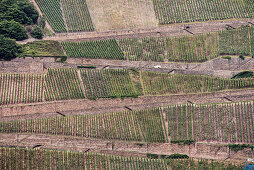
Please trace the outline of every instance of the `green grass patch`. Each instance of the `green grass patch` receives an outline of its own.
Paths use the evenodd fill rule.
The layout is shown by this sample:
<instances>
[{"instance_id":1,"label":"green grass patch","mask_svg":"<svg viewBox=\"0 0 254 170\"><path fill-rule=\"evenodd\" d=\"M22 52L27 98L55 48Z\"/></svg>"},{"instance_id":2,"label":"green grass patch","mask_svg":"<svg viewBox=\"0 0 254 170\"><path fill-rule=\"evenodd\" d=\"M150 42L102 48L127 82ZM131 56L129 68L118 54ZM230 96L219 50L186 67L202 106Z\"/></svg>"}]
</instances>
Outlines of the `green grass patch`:
<instances>
[{"instance_id":1,"label":"green grass patch","mask_svg":"<svg viewBox=\"0 0 254 170\"><path fill-rule=\"evenodd\" d=\"M34 42L30 42L26 44L23 46L24 50L23 55L29 57L52 57L61 56L65 56L60 46L60 43L56 41L36 41Z\"/></svg>"}]
</instances>

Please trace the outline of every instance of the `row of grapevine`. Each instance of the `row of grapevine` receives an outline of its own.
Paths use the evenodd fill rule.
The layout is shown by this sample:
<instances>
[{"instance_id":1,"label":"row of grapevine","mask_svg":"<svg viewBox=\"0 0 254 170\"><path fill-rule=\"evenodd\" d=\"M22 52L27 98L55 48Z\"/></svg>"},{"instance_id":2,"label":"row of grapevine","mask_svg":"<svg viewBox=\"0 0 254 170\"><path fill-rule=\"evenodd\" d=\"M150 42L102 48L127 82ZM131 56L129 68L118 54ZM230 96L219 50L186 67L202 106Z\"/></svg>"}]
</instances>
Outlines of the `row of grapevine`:
<instances>
[{"instance_id":1,"label":"row of grapevine","mask_svg":"<svg viewBox=\"0 0 254 170\"><path fill-rule=\"evenodd\" d=\"M253 102L237 102L239 103L221 104L210 104L194 105L190 104L186 105L174 105L170 106L164 110L167 116L166 121L168 121L168 130L171 141L194 140L197 142L210 142L217 141L215 142L236 143L254 143L254 107Z\"/></svg>"},{"instance_id":2,"label":"row of grapevine","mask_svg":"<svg viewBox=\"0 0 254 170\"><path fill-rule=\"evenodd\" d=\"M240 54L245 55L254 56L254 28L252 27L242 27L238 29L233 29L229 30L221 31L219 33L220 54L228 54L235 55Z\"/></svg>"},{"instance_id":3,"label":"row of grapevine","mask_svg":"<svg viewBox=\"0 0 254 170\"><path fill-rule=\"evenodd\" d=\"M45 90L45 100L49 101L58 100L76 99L80 98L84 98L84 95L81 87L81 83L78 78L77 70L75 69L48 69L48 73L45 77L45 81L46 85Z\"/></svg>"},{"instance_id":4,"label":"row of grapevine","mask_svg":"<svg viewBox=\"0 0 254 170\"><path fill-rule=\"evenodd\" d=\"M62 42L62 45L68 57L78 57L91 58L110 59L116 59L121 60L125 59L124 55L122 51L118 45L116 41L117 40L112 39L110 40L88 41L80 42L74 43L76 42Z\"/></svg>"},{"instance_id":5,"label":"row of grapevine","mask_svg":"<svg viewBox=\"0 0 254 170\"><path fill-rule=\"evenodd\" d=\"M153 0L154 8L156 16L160 24L182 23L185 22L207 21L212 20L219 20L235 18L249 18L253 17L253 1L247 4L242 0L238 0L232 1L226 0L220 1L222 0L191 0L187 1L183 0Z\"/></svg>"},{"instance_id":6,"label":"row of grapevine","mask_svg":"<svg viewBox=\"0 0 254 170\"><path fill-rule=\"evenodd\" d=\"M71 151L63 151L43 149L27 149L19 147L19 148L0 147L0 169L4 170L5 169L76 169L99 170L105 169L112 170L119 170L123 169L134 170L138 169L139 170L167 170L167 165L165 160L157 159L153 159L134 157L127 157L108 155L93 153L87 153Z\"/></svg>"},{"instance_id":7,"label":"row of grapevine","mask_svg":"<svg viewBox=\"0 0 254 170\"><path fill-rule=\"evenodd\" d=\"M167 55L168 61L185 62L204 62L208 60L210 60L217 57L218 55L218 37L217 33L209 33L205 34L200 34L192 36L183 36L171 38L169 37L166 39L167 43Z\"/></svg>"},{"instance_id":8,"label":"row of grapevine","mask_svg":"<svg viewBox=\"0 0 254 170\"><path fill-rule=\"evenodd\" d=\"M48 22L54 31L58 33L61 32L67 32L67 30L64 22L63 15L60 3L60 0L35 0L35 1L39 7L41 11L45 16L46 17Z\"/></svg>"},{"instance_id":9,"label":"row of grapevine","mask_svg":"<svg viewBox=\"0 0 254 170\"><path fill-rule=\"evenodd\" d=\"M148 61L152 61L163 62L167 61L182 62L204 62L225 54L238 55L242 54L251 56L253 55L254 41L254 27L246 26L231 30L226 30L218 32L184 36L168 37L157 37L135 38L121 39L117 40L111 39L112 40L89 41L75 43L73 42L61 42L68 57L77 57L92 58L109 59L124 60L141 61L139 60Z\"/></svg>"},{"instance_id":10,"label":"row of grapevine","mask_svg":"<svg viewBox=\"0 0 254 170\"><path fill-rule=\"evenodd\" d=\"M210 170L208 169L215 170L225 170L223 169L232 170L242 170L243 165L235 165L228 163L223 163L212 160L211 161L204 159L192 160L194 159L168 159L166 161L169 169L176 170L187 170L185 169L192 170Z\"/></svg>"},{"instance_id":11,"label":"row of grapevine","mask_svg":"<svg viewBox=\"0 0 254 170\"><path fill-rule=\"evenodd\" d=\"M162 117L160 109L148 109L150 110L145 110L129 112L113 113L108 113L92 115L83 115L60 117L56 117L40 119L26 120L22 120L6 122L0 122L0 133L26 133L45 134L58 135L77 136L89 138L112 139L122 140L127 141L132 141L155 142L162 143L166 141L165 132L164 134L165 127L163 127L164 121Z\"/></svg>"},{"instance_id":12,"label":"row of grapevine","mask_svg":"<svg viewBox=\"0 0 254 170\"><path fill-rule=\"evenodd\" d=\"M144 89L145 95L169 94L182 93L194 93L213 92L230 89L253 88L254 86L254 79L250 78L248 79L233 79L214 77L208 76L194 75L176 74L172 75L165 73L151 72L143 71L141 72L142 76L143 87Z\"/></svg>"},{"instance_id":13,"label":"row of grapevine","mask_svg":"<svg viewBox=\"0 0 254 170\"><path fill-rule=\"evenodd\" d=\"M126 57L125 58L129 60L137 61L141 60L148 61L148 60L164 62L165 50L165 38L147 37L145 38L140 39L136 38L124 39L119 39L118 42L119 45L124 52L124 53Z\"/></svg>"},{"instance_id":14,"label":"row of grapevine","mask_svg":"<svg viewBox=\"0 0 254 170\"><path fill-rule=\"evenodd\" d=\"M68 31L72 32L85 31L94 31L94 29L90 15L88 9L86 2L86 0L61 0L62 5L64 14L66 19L66 23L68 27Z\"/></svg>"},{"instance_id":15,"label":"row of grapevine","mask_svg":"<svg viewBox=\"0 0 254 170\"><path fill-rule=\"evenodd\" d=\"M42 101L43 91L44 75L18 74L0 74L0 105L9 104L23 103L40 102Z\"/></svg>"},{"instance_id":16,"label":"row of grapevine","mask_svg":"<svg viewBox=\"0 0 254 170\"><path fill-rule=\"evenodd\" d=\"M87 98L105 98L112 97L110 98L121 97L128 97L135 96L137 95L135 90L128 70L81 70L81 75L83 82Z\"/></svg>"}]
</instances>

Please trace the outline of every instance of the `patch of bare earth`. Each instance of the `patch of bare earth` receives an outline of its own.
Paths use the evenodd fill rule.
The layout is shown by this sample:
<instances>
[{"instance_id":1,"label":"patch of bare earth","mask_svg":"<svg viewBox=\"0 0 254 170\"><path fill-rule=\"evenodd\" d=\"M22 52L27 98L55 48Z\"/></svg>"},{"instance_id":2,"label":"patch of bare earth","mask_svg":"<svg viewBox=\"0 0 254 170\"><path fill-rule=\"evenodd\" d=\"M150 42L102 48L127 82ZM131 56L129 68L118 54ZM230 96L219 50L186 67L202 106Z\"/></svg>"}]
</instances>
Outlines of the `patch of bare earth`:
<instances>
[{"instance_id":1,"label":"patch of bare earth","mask_svg":"<svg viewBox=\"0 0 254 170\"><path fill-rule=\"evenodd\" d=\"M87 5L94 25L96 30L99 31L116 30L136 28L148 28L157 27L158 23L157 19L156 19L152 0L87 0Z\"/></svg>"}]
</instances>

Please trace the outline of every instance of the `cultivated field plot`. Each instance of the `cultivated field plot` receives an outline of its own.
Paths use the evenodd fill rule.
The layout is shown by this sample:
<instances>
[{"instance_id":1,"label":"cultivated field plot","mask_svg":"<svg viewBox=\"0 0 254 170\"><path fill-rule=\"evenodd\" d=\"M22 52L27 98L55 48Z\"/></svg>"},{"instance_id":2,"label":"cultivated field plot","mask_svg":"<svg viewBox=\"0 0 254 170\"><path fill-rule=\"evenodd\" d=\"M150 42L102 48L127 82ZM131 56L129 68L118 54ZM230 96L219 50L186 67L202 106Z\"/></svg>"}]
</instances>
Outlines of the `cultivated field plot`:
<instances>
[{"instance_id":1,"label":"cultivated field plot","mask_svg":"<svg viewBox=\"0 0 254 170\"><path fill-rule=\"evenodd\" d=\"M240 54L245 55L254 56L254 27L250 27L246 26L247 27L241 27L237 29L234 29L222 31L219 32L219 53L223 55L226 54L234 55L238 55Z\"/></svg>"},{"instance_id":2,"label":"cultivated field plot","mask_svg":"<svg viewBox=\"0 0 254 170\"><path fill-rule=\"evenodd\" d=\"M76 69L48 69L48 72L45 77L45 101L62 100L75 99L84 98L84 94L81 87L81 83L78 77L78 74Z\"/></svg>"},{"instance_id":3,"label":"cultivated field plot","mask_svg":"<svg viewBox=\"0 0 254 170\"><path fill-rule=\"evenodd\" d=\"M26 103L37 102L41 102L42 100L43 93L44 75L40 75L22 74L6 74L2 73L1 75L0 73L0 105L9 104Z\"/></svg>"},{"instance_id":4,"label":"cultivated field plot","mask_svg":"<svg viewBox=\"0 0 254 170\"><path fill-rule=\"evenodd\" d=\"M81 75L83 82L85 90L86 96L88 98L107 98L126 97L135 97L137 96L137 92L135 90L128 70L81 70Z\"/></svg>"},{"instance_id":5,"label":"cultivated field plot","mask_svg":"<svg viewBox=\"0 0 254 170\"><path fill-rule=\"evenodd\" d=\"M162 143L167 141L164 122L160 109L148 109L150 110L145 110L129 112L115 113L111 113L91 115L84 115L61 117L57 117L41 119L25 120L14 121L8 122L0 122L0 133L26 133L45 134L58 135L77 136L89 138L112 139L122 140L127 141L134 141L151 142Z\"/></svg>"},{"instance_id":6,"label":"cultivated field plot","mask_svg":"<svg viewBox=\"0 0 254 170\"><path fill-rule=\"evenodd\" d=\"M223 90L234 89L249 88L253 88L254 86L254 80L253 78L247 79L231 79L215 77L208 76L192 75L177 74L171 75L166 73L162 73L150 72L142 71L142 79L145 95L171 94L195 93L206 92L214 92Z\"/></svg>"},{"instance_id":7,"label":"cultivated field plot","mask_svg":"<svg viewBox=\"0 0 254 170\"><path fill-rule=\"evenodd\" d=\"M60 0L60 2L62 5L63 10L66 21L66 22L68 29L69 32L88 31L94 31L94 29L90 15L87 7L86 0Z\"/></svg>"},{"instance_id":8,"label":"cultivated field plot","mask_svg":"<svg viewBox=\"0 0 254 170\"><path fill-rule=\"evenodd\" d=\"M35 0L35 1L39 7L41 11L46 17L48 22L54 31L58 33L61 32L67 32L66 26L63 17L63 15L61 7L60 2L59 0Z\"/></svg>"},{"instance_id":9,"label":"cultivated field plot","mask_svg":"<svg viewBox=\"0 0 254 170\"><path fill-rule=\"evenodd\" d=\"M0 147L0 169L10 169L11 167L15 167L18 169L74 169L100 170L102 169L111 170L153 170L169 170L190 169L194 170L207 169L224 169L226 168L232 170L242 169L243 165L238 165L238 166L227 163L220 163L216 161L201 160L185 159L154 159L135 157L128 157L108 155L104 154L92 153L86 153L71 151L64 151L45 149L27 149L19 147L20 148Z\"/></svg>"},{"instance_id":10,"label":"cultivated field plot","mask_svg":"<svg viewBox=\"0 0 254 170\"><path fill-rule=\"evenodd\" d=\"M156 169L161 170L167 170L167 165L165 160L159 159L153 159L134 157L127 157L108 155L93 153L86 153L70 151L63 151L44 149L34 149L16 148L0 147L0 169L10 169L14 167L18 169L76 169L99 170L103 169L112 170L119 170L123 169L138 170Z\"/></svg>"},{"instance_id":11,"label":"cultivated field plot","mask_svg":"<svg viewBox=\"0 0 254 170\"><path fill-rule=\"evenodd\" d=\"M76 57L91 58L110 59L114 59L121 60L125 59L122 51L115 40L111 39L113 40L106 40L92 41L76 42L78 43L70 42L62 42L62 45L68 57Z\"/></svg>"},{"instance_id":12,"label":"cultivated field plot","mask_svg":"<svg viewBox=\"0 0 254 170\"><path fill-rule=\"evenodd\" d=\"M171 106L164 110L167 116L166 121L168 121L168 131L171 138L171 142L174 141L195 140L197 142L211 142L240 143L250 143L250 144L254 142L254 115L253 117L254 109L253 102L239 102L241 103L219 104L191 105L175 105Z\"/></svg>"},{"instance_id":13,"label":"cultivated field plot","mask_svg":"<svg viewBox=\"0 0 254 170\"><path fill-rule=\"evenodd\" d=\"M235 18L248 18L253 17L253 1L249 0L192 0L187 1L185 0L153 0L156 17L159 21L160 24L167 24L187 22L205 21L214 20L219 20Z\"/></svg>"},{"instance_id":14,"label":"cultivated field plot","mask_svg":"<svg viewBox=\"0 0 254 170\"><path fill-rule=\"evenodd\" d=\"M35 0L39 7L42 13L46 16L47 20L54 31L58 33L65 32L69 32L88 31L94 31L94 29L90 15L86 4L86 0L73 0L69 1L65 0Z\"/></svg>"},{"instance_id":15,"label":"cultivated field plot","mask_svg":"<svg viewBox=\"0 0 254 170\"><path fill-rule=\"evenodd\" d=\"M86 41L74 43L75 42L61 42L68 57L100 58L101 59L129 60L134 61L150 61L165 62L169 61L178 62L204 62L215 58L221 55L229 54L230 55L241 55L254 56L254 28L249 26L244 26L239 28L226 30L218 32L201 34L184 36L168 37L155 37L137 38L117 39L94 41Z\"/></svg>"},{"instance_id":16,"label":"cultivated field plot","mask_svg":"<svg viewBox=\"0 0 254 170\"><path fill-rule=\"evenodd\" d=\"M90 12L92 20L97 31L118 30L124 29L139 28L146 28L157 27L158 23L157 19L156 19L152 0L86 0L88 8Z\"/></svg>"}]
</instances>

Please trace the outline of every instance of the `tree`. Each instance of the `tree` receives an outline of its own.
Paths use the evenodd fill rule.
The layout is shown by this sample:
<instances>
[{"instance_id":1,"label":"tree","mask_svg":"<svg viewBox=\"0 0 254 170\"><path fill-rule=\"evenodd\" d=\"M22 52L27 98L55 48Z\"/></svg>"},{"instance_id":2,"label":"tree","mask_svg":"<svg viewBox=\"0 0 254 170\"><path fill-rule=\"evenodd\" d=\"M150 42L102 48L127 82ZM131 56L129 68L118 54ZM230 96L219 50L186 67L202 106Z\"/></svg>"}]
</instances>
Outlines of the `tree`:
<instances>
[{"instance_id":1,"label":"tree","mask_svg":"<svg viewBox=\"0 0 254 170\"><path fill-rule=\"evenodd\" d=\"M21 25L21 24L17 22L12 20L13 21L2 20L4 21L0 22L0 35L4 35L6 37L18 40L19 42L19 40L23 40L28 38L28 34L27 36L25 28Z\"/></svg>"},{"instance_id":2,"label":"tree","mask_svg":"<svg viewBox=\"0 0 254 170\"><path fill-rule=\"evenodd\" d=\"M7 38L2 35L0 35L0 59L9 60L13 59L14 58L20 56L20 55L22 52L22 47L20 45L16 44L15 40Z\"/></svg>"},{"instance_id":3,"label":"tree","mask_svg":"<svg viewBox=\"0 0 254 170\"><path fill-rule=\"evenodd\" d=\"M39 28L40 26L43 30L45 28L46 24L46 18L44 16L40 16L39 19L39 24L38 22Z\"/></svg>"},{"instance_id":4,"label":"tree","mask_svg":"<svg viewBox=\"0 0 254 170\"><path fill-rule=\"evenodd\" d=\"M43 37L43 33L41 28L37 26L31 31L31 35L33 38L42 39Z\"/></svg>"},{"instance_id":5,"label":"tree","mask_svg":"<svg viewBox=\"0 0 254 170\"><path fill-rule=\"evenodd\" d=\"M33 4L27 1L18 1L17 4L18 5L18 9L24 12L28 18L32 18L31 19L34 24L37 23L37 20L39 16L38 12L33 5Z\"/></svg>"}]
</instances>

